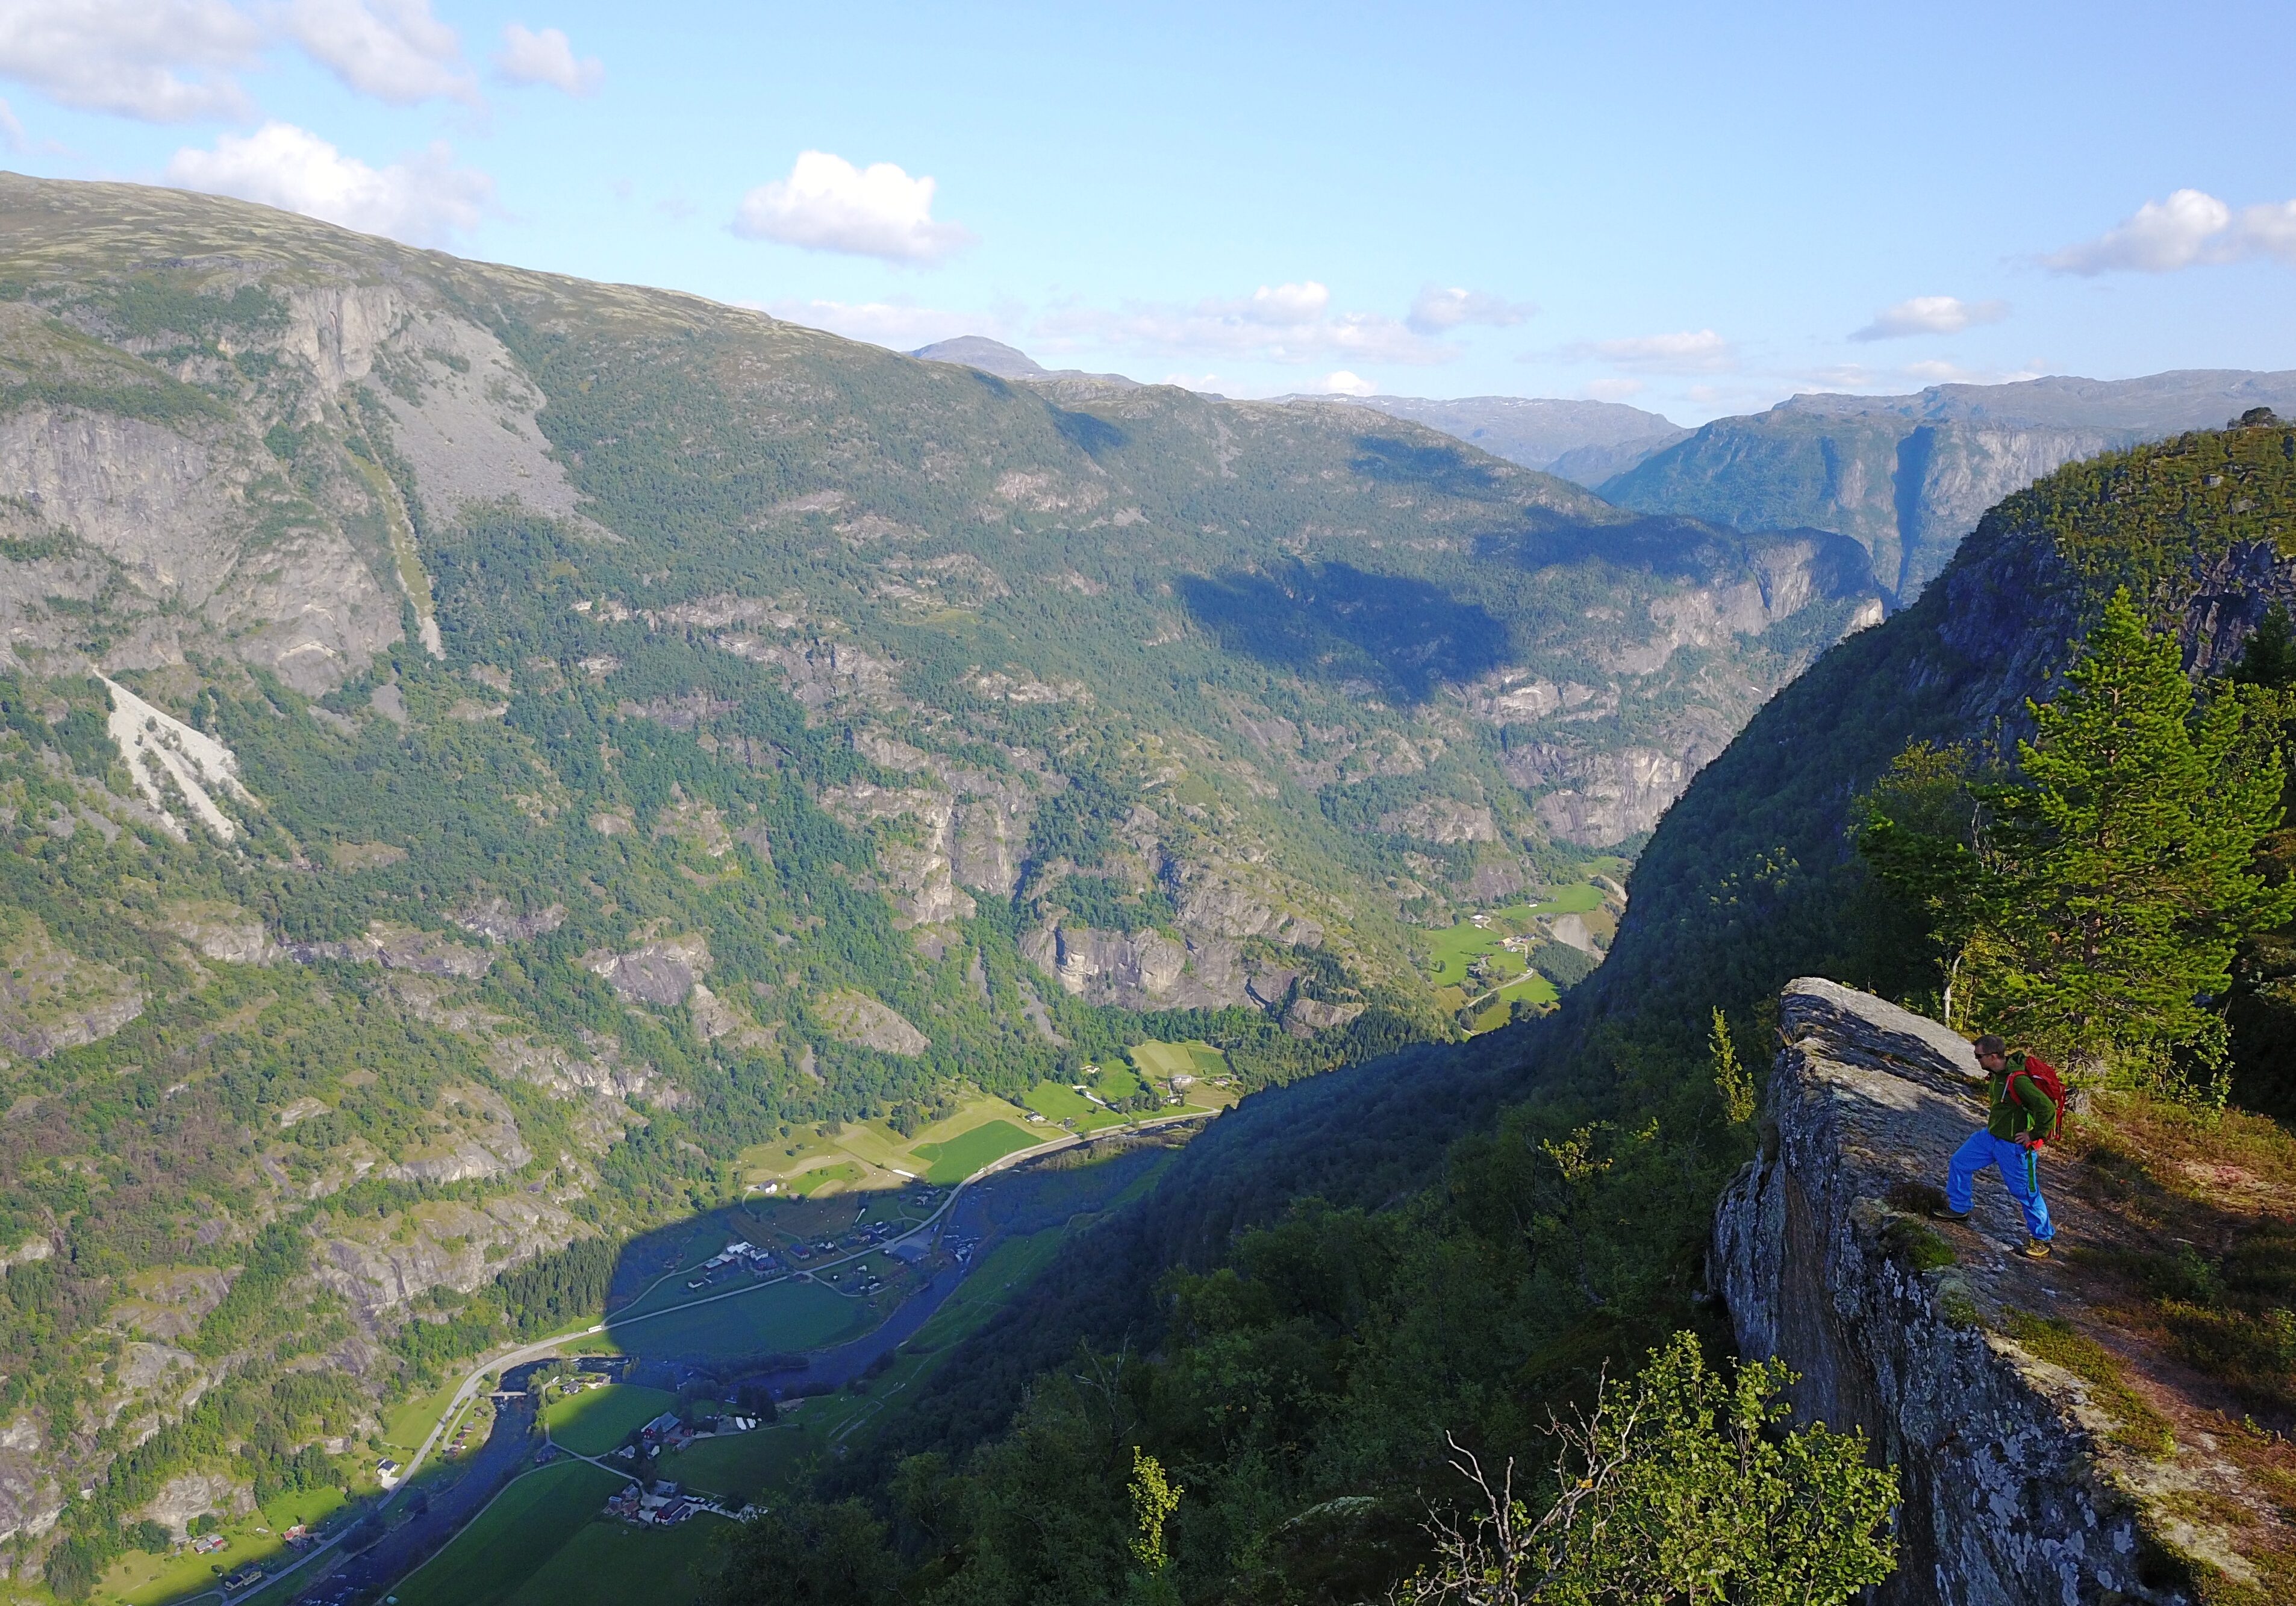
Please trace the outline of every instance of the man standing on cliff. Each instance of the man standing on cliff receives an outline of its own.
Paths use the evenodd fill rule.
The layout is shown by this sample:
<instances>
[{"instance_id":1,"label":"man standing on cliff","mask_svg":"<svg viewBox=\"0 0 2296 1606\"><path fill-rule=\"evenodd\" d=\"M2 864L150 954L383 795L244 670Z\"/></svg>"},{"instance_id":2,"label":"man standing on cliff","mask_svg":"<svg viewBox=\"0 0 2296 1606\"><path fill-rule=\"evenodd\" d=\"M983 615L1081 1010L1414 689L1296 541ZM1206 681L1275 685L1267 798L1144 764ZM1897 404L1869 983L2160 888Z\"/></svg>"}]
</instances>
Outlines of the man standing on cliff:
<instances>
[{"instance_id":1,"label":"man standing on cliff","mask_svg":"<svg viewBox=\"0 0 2296 1606\"><path fill-rule=\"evenodd\" d=\"M2062 1086L2054 1068L2022 1053L2011 1053L2003 1037L1987 1033L1972 1045L1979 1062L1988 1077L1989 1111L1987 1127L1973 1134L1953 1155L1949 1163L1946 1209L1934 1213L1942 1220L1966 1223L1973 1211L1973 1184L1977 1175L1988 1167L1997 1168L2006 1188L2021 1208L2029 1236L2021 1254L2036 1260L2047 1258L2055 1232L2038 1182L2038 1149L2057 1128Z\"/></svg>"}]
</instances>

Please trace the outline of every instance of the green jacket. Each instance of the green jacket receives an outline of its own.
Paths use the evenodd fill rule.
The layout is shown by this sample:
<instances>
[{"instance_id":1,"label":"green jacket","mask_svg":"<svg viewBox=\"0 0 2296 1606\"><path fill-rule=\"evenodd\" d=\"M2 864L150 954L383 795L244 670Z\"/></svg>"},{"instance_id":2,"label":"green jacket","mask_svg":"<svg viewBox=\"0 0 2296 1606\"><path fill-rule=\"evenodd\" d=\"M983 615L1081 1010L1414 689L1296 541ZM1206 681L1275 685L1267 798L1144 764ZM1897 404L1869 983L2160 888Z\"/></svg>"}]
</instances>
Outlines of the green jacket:
<instances>
[{"instance_id":1,"label":"green jacket","mask_svg":"<svg viewBox=\"0 0 2296 1606\"><path fill-rule=\"evenodd\" d=\"M2000 1072L1989 1079L1989 1109L1988 1130L1997 1138L2013 1142L2029 1133L2052 1132L2057 1115L2056 1105L2030 1077L2022 1076L2027 1056L2014 1053L2006 1059Z\"/></svg>"}]
</instances>

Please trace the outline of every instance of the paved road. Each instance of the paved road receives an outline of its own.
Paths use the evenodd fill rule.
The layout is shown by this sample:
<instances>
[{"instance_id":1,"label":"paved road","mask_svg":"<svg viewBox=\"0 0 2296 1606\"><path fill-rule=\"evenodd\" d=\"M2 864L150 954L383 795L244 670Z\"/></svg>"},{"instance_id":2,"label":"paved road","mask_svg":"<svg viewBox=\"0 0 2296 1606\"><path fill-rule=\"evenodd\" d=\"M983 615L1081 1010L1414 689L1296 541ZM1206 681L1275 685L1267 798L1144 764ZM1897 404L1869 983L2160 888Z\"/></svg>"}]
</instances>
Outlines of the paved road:
<instances>
[{"instance_id":1,"label":"paved road","mask_svg":"<svg viewBox=\"0 0 2296 1606\"><path fill-rule=\"evenodd\" d=\"M642 1323L746 1294L794 1277L808 1277L939 1229L969 1188L1000 1171L1114 1134L1160 1129L1218 1113L1196 1110L1083 1135L1073 1134L1003 1157L963 1180L924 1222L886 1242L820 1261L802 1272L759 1280L629 1317L619 1317L499 1352L474 1364L403 1472L401 1486L378 1510L386 1512L406 1497L423 1463L489 1377L562 1353L570 1342L614 1330L618 1334ZM397 1581L446 1544L461 1527L480 1513L529 1451L534 1406L522 1394L517 1405L504 1405L488 1439L455 1486L432 1496L429 1508L299 1597L303 1603L333 1601ZM922 1291L936 1307L955 1284L941 1287L945 1273ZM340 1539L314 1547L289 1573L308 1566L333 1549ZM685 1272L673 1270L645 1287L633 1303ZM866 1338L839 1348L839 1359L851 1363L847 1352L868 1342ZM247 1594L279 1581L275 1573Z\"/></svg>"}]
</instances>

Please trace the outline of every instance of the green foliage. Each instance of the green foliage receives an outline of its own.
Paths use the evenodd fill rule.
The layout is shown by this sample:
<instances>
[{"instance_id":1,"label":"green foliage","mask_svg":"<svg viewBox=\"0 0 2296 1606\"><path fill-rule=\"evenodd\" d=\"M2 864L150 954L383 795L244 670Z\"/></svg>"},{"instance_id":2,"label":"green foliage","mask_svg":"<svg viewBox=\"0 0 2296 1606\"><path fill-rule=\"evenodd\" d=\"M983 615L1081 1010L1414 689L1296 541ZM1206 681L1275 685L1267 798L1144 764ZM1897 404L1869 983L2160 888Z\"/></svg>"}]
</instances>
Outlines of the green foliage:
<instances>
[{"instance_id":1,"label":"green foliage","mask_svg":"<svg viewBox=\"0 0 2296 1606\"><path fill-rule=\"evenodd\" d=\"M2255 739L2251 713L2234 695L2217 696L2198 708L2172 639L2147 635L2126 592L2116 592L2055 703L2034 708L2038 735L2018 750L2025 786L1992 794L2003 918L1993 923L1986 986L2003 1023L2054 1048L2164 1073L2169 1049L2185 1046L2209 1066L2220 1061L2226 1042L2221 1016L2194 1001L2225 992L2234 945L2247 932L2279 924L2296 911L2296 888L2268 887L2253 866L2259 839L2280 822L2281 755Z\"/></svg>"},{"instance_id":2,"label":"green foliage","mask_svg":"<svg viewBox=\"0 0 2296 1606\"><path fill-rule=\"evenodd\" d=\"M2031 705L2035 738L2018 745L2018 783L1972 786L1959 751L1910 748L1865 803L1861 846L1880 873L1924 915L1950 982L1975 990L1956 1010L2063 1061L2164 1080L2177 1052L2214 1067L2226 1053L2222 998L2238 940L2296 913L2296 889L2269 886L2256 864L2259 843L2279 823L2284 760L2274 748L2276 709L2229 687L2198 700L2168 636L2149 635L2127 591L2116 591L2054 701Z\"/></svg>"},{"instance_id":3,"label":"green foliage","mask_svg":"<svg viewBox=\"0 0 2296 1606\"><path fill-rule=\"evenodd\" d=\"M900 1570L885 1546L885 1527L857 1500L830 1504L779 1504L741 1527L727 1548L718 1600L727 1606L874 1606L891 1598Z\"/></svg>"},{"instance_id":4,"label":"green foliage","mask_svg":"<svg viewBox=\"0 0 2296 1606\"><path fill-rule=\"evenodd\" d=\"M279 1221L263 1227L248 1247L246 1261L222 1299L203 1318L191 1345L195 1353L210 1357L225 1355L239 1346L266 1320L294 1277L303 1270L308 1260L308 1245L299 1221Z\"/></svg>"},{"instance_id":5,"label":"green foliage","mask_svg":"<svg viewBox=\"0 0 2296 1606\"><path fill-rule=\"evenodd\" d=\"M1950 1025L1959 1025L1967 1012L1966 991L1959 986L1969 947L1981 929L1986 870L1980 857L1983 807L1972 789L1974 759L1967 749L1916 742L1895 757L1888 772L1857 799L1853 816L1858 850L1878 876L1899 896L1900 906L1874 909L1877 923L1913 929L1904 934L1919 941L1941 980L1939 1012ZM1896 933L1876 932L1882 941Z\"/></svg>"},{"instance_id":6,"label":"green foliage","mask_svg":"<svg viewBox=\"0 0 2296 1606\"><path fill-rule=\"evenodd\" d=\"M1710 1039L1713 1086L1721 1102L1724 1118L1731 1126L1742 1126L1751 1119L1757 1110L1757 1097L1752 1077L1741 1061L1724 1012L1718 1006L1711 1011L1712 1025Z\"/></svg>"},{"instance_id":7,"label":"green foliage","mask_svg":"<svg viewBox=\"0 0 2296 1606\"><path fill-rule=\"evenodd\" d=\"M1833 1433L1822 1424L1781 1432L1790 1372L1778 1362L1750 1362L1726 1376L1709 1369L1693 1336L1683 1332L1653 1354L1619 1402L1605 1386L1586 1414L1563 1427L1546 1510L1536 1519L1514 1492L1513 1463L1495 1477L1470 1453L1459 1452L1456 1468L1475 1488L1467 1519L1437 1517L1439 1562L1405 1586L1402 1600L1471 1606L1671 1606L1724 1601L1765 1606L1836 1606L1883 1580L1896 1564L1890 1520L1898 1492L1895 1471L1869 1465L1864 1435Z\"/></svg>"},{"instance_id":8,"label":"green foliage","mask_svg":"<svg viewBox=\"0 0 2296 1606\"><path fill-rule=\"evenodd\" d=\"M1925 913L1953 979L1968 963L1978 996L1972 1014L2068 1063L2100 1065L2154 1080L2169 1078L2175 1052L2214 1068L2227 1040L2220 1008L2236 942L2296 913L2296 888L2269 885L2255 863L2259 842L2280 821L2284 773L2276 721L2234 689L2198 700L2171 638L2148 634L2127 591L2112 594L2054 703L2030 705L2037 733L2019 745L2020 781L1969 788L1952 752L1911 749L1866 804L1864 845L1881 874ZM1964 798L1974 797L1987 811L1963 824Z\"/></svg>"},{"instance_id":9,"label":"green foliage","mask_svg":"<svg viewBox=\"0 0 2296 1606\"><path fill-rule=\"evenodd\" d=\"M1170 1561L1165 1538L1165 1527L1177 1509L1185 1490L1170 1480L1158 1459L1135 1446L1133 1475L1128 1487L1136 1533L1130 1546L1133 1558L1152 1575L1161 1573Z\"/></svg>"}]
</instances>

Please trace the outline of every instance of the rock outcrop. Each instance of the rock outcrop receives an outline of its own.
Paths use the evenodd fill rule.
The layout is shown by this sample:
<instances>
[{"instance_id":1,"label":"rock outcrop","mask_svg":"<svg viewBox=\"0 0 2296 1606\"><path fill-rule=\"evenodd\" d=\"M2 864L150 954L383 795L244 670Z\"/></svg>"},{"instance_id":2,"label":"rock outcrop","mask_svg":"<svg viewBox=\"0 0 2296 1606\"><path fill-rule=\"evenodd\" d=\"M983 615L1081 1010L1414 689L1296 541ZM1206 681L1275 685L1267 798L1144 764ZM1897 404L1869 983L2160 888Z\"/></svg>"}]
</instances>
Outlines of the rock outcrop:
<instances>
[{"instance_id":1,"label":"rock outcrop","mask_svg":"<svg viewBox=\"0 0 2296 1606\"><path fill-rule=\"evenodd\" d=\"M2008 1258L2022 1229L2003 1189L1979 1189L1976 1257L1958 1229L1950 1245L1918 1219L1922 1185L1941 1182L1947 1156L1982 1116L1970 1089L1981 1077L1966 1043L1938 1023L1820 979L1794 980L1781 997L1783 1048L1769 1080L1760 1156L1736 1178L1717 1209L1710 1267L1744 1355L1784 1359L1800 1376L1792 1393L1797 1420L1862 1430L1900 1479L1899 1569L1876 1595L1882 1602L1980 1606L2189 1600L2154 1541L2144 1476L2110 1436L2113 1423L2082 1380L2042 1360L2005 1333L2020 1310L2061 1315L2078 1297L2070 1269Z\"/></svg>"}]
</instances>

